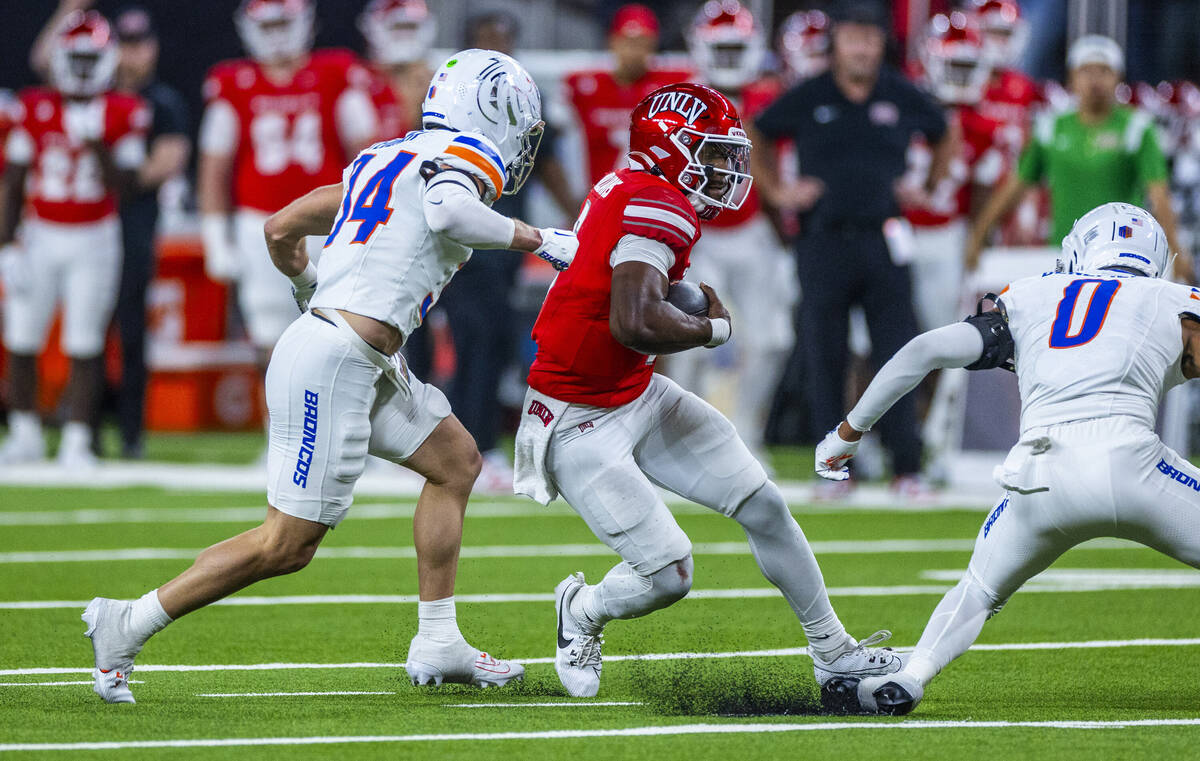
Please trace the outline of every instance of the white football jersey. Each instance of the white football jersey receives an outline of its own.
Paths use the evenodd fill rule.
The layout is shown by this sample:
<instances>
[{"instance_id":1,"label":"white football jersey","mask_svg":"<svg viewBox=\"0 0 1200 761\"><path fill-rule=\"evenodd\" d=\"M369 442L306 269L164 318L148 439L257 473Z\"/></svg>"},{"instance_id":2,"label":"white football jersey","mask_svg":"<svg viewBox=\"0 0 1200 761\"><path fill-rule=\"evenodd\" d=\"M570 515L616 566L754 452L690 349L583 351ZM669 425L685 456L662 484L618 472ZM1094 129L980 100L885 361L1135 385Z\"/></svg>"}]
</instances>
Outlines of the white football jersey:
<instances>
[{"instance_id":1,"label":"white football jersey","mask_svg":"<svg viewBox=\"0 0 1200 761\"><path fill-rule=\"evenodd\" d=\"M341 208L318 263L318 287L310 303L312 307L338 309L367 316L399 328L406 339L422 321L456 271L469 260L473 249L430 231L423 214L423 196L426 185L420 171L422 164L431 160L468 172L485 183L487 203L497 198L505 184L505 169L495 145L483 135L446 130L412 131L402 138L382 142L365 149L343 172L344 195Z\"/></svg>"},{"instance_id":2,"label":"white football jersey","mask_svg":"<svg viewBox=\"0 0 1200 761\"><path fill-rule=\"evenodd\" d=\"M1200 314L1200 290L1162 280L1103 271L1097 274L1051 274L1014 281L1000 296L1015 344L1015 363L1022 403L1021 434L1034 427L1116 415L1133 416L1153 428L1161 396L1170 388L1184 381L1180 364L1183 346L1180 315L1186 312Z\"/></svg>"}]
</instances>

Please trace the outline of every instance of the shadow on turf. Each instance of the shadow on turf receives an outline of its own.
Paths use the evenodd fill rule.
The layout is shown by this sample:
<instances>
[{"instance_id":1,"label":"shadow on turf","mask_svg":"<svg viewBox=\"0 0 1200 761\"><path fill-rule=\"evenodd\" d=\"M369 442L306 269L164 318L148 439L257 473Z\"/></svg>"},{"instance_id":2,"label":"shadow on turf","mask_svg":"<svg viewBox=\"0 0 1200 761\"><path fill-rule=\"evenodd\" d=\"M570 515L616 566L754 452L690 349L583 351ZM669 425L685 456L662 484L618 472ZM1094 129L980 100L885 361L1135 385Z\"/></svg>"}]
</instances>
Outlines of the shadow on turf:
<instances>
[{"instance_id":1,"label":"shadow on turf","mask_svg":"<svg viewBox=\"0 0 1200 761\"><path fill-rule=\"evenodd\" d=\"M664 662L634 662L630 664L632 690L648 709L657 713L675 715L761 716L794 715L812 715L822 713L818 689L807 672L789 659L724 660L695 660Z\"/></svg>"}]
</instances>

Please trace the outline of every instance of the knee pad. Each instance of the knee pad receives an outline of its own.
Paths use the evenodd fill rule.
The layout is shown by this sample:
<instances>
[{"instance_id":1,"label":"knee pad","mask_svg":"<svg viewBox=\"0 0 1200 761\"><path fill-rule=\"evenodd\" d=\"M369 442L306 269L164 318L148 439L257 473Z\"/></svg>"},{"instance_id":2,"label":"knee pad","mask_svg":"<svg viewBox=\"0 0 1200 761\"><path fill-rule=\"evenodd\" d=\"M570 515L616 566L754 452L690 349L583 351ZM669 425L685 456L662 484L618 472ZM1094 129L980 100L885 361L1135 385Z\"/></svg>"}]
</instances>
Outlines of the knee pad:
<instances>
[{"instance_id":1,"label":"knee pad","mask_svg":"<svg viewBox=\"0 0 1200 761\"><path fill-rule=\"evenodd\" d=\"M988 610L989 619L1000 611L1007 602L1007 598L1002 598L981 581L974 571L968 568L960 582L964 595L969 595L983 602Z\"/></svg>"},{"instance_id":2,"label":"knee pad","mask_svg":"<svg viewBox=\"0 0 1200 761\"><path fill-rule=\"evenodd\" d=\"M658 607L665 607L681 599L687 595L691 588L694 576L694 565L692 556L689 554L683 558L652 574L649 578L651 585L649 592L655 602L659 603Z\"/></svg>"},{"instance_id":3,"label":"knee pad","mask_svg":"<svg viewBox=\"0 0 1200 761\"><path fill-rule=\"evenodd\" d=\"M769 480L741 504L732 517L745 529L752 532L773 530L792 519L786 501L777 486Z\"/></svg>"}]
</instances>

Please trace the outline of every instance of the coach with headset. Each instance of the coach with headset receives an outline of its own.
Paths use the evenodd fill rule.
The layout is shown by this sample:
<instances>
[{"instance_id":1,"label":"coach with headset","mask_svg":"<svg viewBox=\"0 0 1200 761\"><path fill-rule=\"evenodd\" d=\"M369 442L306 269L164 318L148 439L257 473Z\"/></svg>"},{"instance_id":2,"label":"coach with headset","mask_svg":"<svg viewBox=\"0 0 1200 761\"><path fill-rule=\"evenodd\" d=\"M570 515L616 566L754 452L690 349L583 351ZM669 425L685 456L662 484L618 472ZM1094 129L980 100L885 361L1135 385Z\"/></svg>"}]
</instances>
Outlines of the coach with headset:
<instances>
[{"instance_id":1,"label":"coach with headset","mask_svg":"<svg viewBox=\"0 0 1200 761\"><path fill-rule=\"evenodd\" d=\"M797 243L797 265L802 294L797 327L798 345L791 361L801 363L814 441L838 423L845 406L848 318L851 305L860 304L866 315L872 346L872 362L878 367L916 334L908 261L911 256L911 231L902 219L896 185L905 170L905 154L913 135L921 133L935 151L927 189L941 180L955 146L941 108L884 61L888 42L888 16L881 4L855 0L834 8L830 70L787 91L755 121L754 177L765 198L782 211L800 213L801 234ZM921 449L914 398L910 395L897 404L880 424L883 442L891 453L898 491L920 490ZM775 143L782 138L795 142L800 177L792 181L780 180Z\"/></svg>"}]
</instances>

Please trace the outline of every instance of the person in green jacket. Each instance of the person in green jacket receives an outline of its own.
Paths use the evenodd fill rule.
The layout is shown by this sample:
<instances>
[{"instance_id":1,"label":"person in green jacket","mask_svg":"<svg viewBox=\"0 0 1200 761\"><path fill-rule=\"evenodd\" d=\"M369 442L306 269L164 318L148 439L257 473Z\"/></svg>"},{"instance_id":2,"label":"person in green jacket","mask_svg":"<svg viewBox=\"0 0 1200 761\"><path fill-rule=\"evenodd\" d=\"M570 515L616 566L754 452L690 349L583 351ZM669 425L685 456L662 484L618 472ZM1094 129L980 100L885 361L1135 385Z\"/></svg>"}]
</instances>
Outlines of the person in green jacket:
<instances>
[{"instance_id":1,"label":"person in green jacket","mask_svg":"<svg viewBox=\"0 0 1200 761\"><path fill-rule=\"evenodd\" d=\"M991 229L1006 216L1030 188L1043 182L1049 189L1052 209L1051 243L1058 243L1070 230L1075 220L1091 209L1108 202L1124 202L1149 208L1164 228L1170 251L1177 253L1174 276L1189 283L1194 279L1191 258L1180 246L1169 190L1166 160L1160 146L1151 114L1116 102L1116 90L1124 71L1124 56L1117 42L1099 35L1087 35L1073 42L1068 55L1069 84L1078 104L1065 111L1042 113L1035 121L1033 133L1020 158L1017 170L986 203L969 234L965 262L967 270L974 270Z\"/></svg>"}]
</instances>

